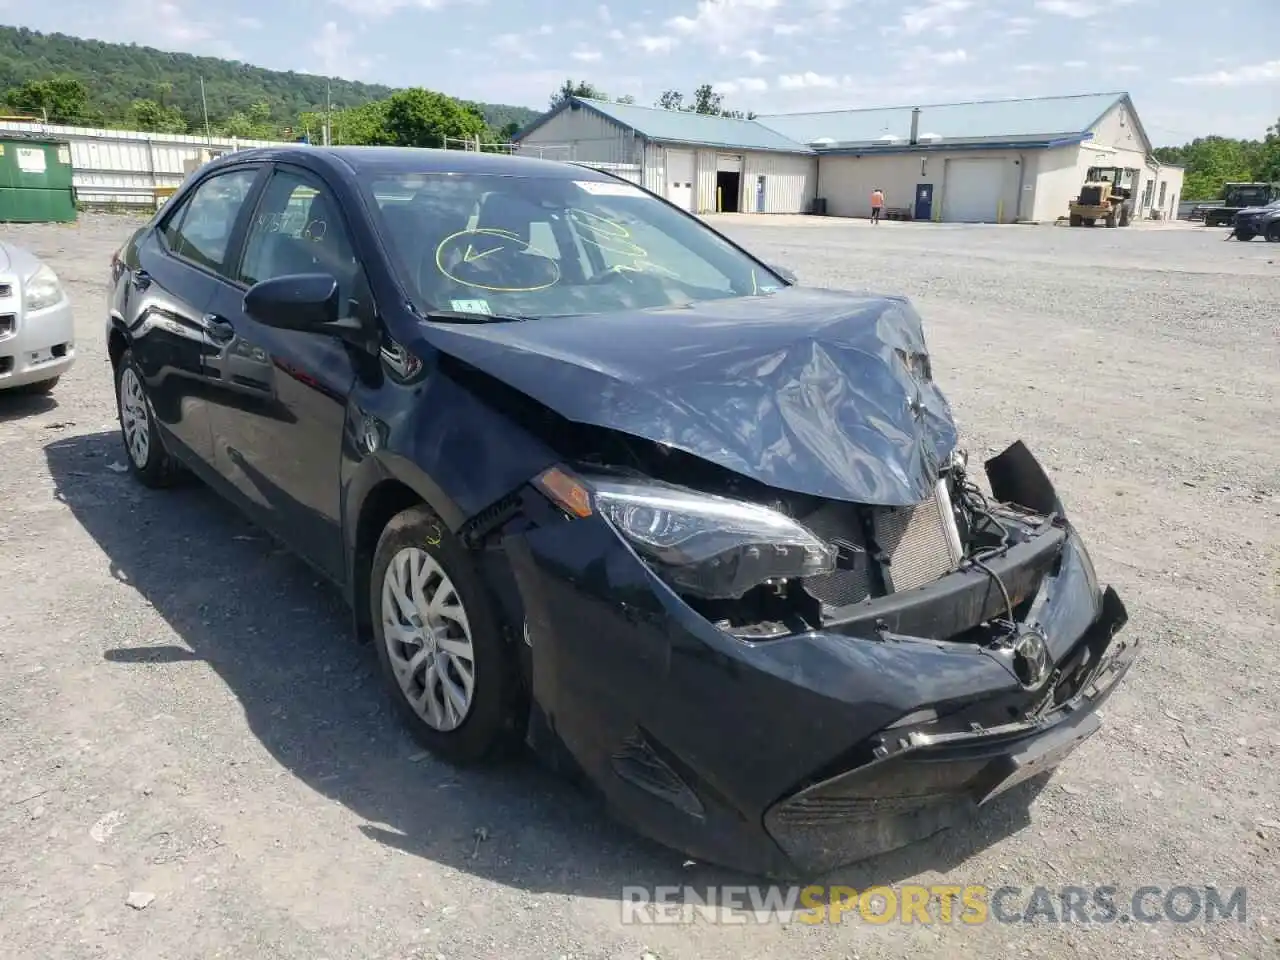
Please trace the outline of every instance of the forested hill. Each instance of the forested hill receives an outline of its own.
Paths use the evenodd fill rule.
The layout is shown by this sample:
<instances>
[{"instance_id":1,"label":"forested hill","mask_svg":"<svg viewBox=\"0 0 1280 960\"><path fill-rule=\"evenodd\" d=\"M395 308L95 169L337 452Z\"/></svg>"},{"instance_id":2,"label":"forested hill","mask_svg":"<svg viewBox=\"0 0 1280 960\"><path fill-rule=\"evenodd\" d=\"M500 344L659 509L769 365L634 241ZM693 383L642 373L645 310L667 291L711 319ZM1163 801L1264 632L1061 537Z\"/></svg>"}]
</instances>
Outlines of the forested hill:
<instances>
[{"instance_id":1,"label":"forested hill","mask_svg":"<svg viewBox=\"0 0 1280 960\"><path fill-rule=\"evenodd\" d=\"M389 87L299 73L274 71L223 59L168 52L132 44L114 44L56 34L43 34L23 28L0 26L0 95L28 83L67 75L82 80L90 93L78 121L118 126L131 119L135 102L144 101L179 110L192 130L203 128L199 78L204 77L210 120L219 127L232 118L259 117L265 112L271 124L283 128L295 124L302 113L324 110L327 86L331 81L333 105L348 108L387 98L393 91ZM477 104L490 126L498 129L512 123L523 126L537 116L537 111L518 106Z\"/></svg>"}]
</instances>

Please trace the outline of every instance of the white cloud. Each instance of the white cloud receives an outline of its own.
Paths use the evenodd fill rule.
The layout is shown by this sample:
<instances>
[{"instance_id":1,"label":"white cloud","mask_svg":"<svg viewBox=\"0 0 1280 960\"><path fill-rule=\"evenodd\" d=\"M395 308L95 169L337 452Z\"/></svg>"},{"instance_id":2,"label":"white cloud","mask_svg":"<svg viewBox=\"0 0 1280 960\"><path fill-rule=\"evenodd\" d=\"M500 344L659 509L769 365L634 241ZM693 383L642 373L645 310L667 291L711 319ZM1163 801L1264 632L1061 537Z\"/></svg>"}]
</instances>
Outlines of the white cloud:
<instances>
[{"instance_id":1,"label":"white cloud","mask_svg":"<svg viewBox=\"0 0 1280 960\"><path fill-rule=\"evenodd\" d=\"M614 28L609 31L607 35L608 39L615 41L621 41L625 39L625 35L621 30Z\"/></svg>"},{"instance_id":2,"label":"white cloud","mask_svg":"<svg viewBox=\"0 0 1280 960\"><path fill-rule=\"evenodd\" d=\"M670 52L677 44L676 38L671 36L641 36L637 41L638 46L647 53L663 53Z\"/></svg>"},{"instance_id":3,"label":"white cloud","mask_svg":"<svg viewBox=\"0 0 1280 960\"><path fill-rule=\"evenodd\" d=\"M515 33L504 33L494 37L490 43L493 48L505 56L527 61L531 61L537 59L523 34Z\"/></svg>"},{"instance_id":4,"label":"white cloud","mask_svg":"<svg viewBox=\"0 0 1280 960\"><path fill-rule=\"evenodd\" d=\"M311 45L311 50L319 60L323 73L330 76L347 75L354 71L363 71L369 67L370 61L366 58L354 57L351 51L352 33L348 30L344 30L334 21L326 21Z\"/></svg>"},{"instance_id":5,"label":"white cloud","mask_svg":"<svg viewBox=\"0 0 1280 960\"><path fill-rule=\"evenodd\" d=\"M1119 73L1135 73L1140 72L1141 68L1135 65L1125 64L1112 66L1109 69Z\"/></svg>"},{"instance_id":6,"label":"white cloud","mask_svg":"<svg viewBox=\"0 0 1280 960\"><path fill-rule=\"evenodd\" d=\"M791 23L777 23L772 26L772 32L778 36L791 36L800 32L802 28L801 24Z\"/></svg>"},{"instance_id":7,"label":"white cloud","mask_svg":"<svg viewBox=\"0 0 1280 960\"><path fill-rule=\"evenodd\" d=\"M597 7L597 14L600 21L605 24L608 24L612 22L611 14L608 6L603 4L602 4Z\"/></svg>"},{"instance_id":8,"label":"white cloud","mask_svg":"<svg viewBox=\"0 0 1280 960\"><path fill-rule=\"evenodd\" d=\"M261 20L255 17L249 16L242 16L235 18L235 25L241 29L252 30L258 30L262 28L263 24Z\"/></svg>"},{"instance_id":9,"label":"white cloud","mask_svg":"<svg viewBox=\"0 0 1280 960\"><path fill-rule=\"evenodd\" d=\"M547 36L551 35L555 32L555 28L550 24L541 24L533 33L538 36Z\"/></svg>"},{"instance_id":10,"label":"white cloud","mask_svg":"<svg viewBox=\"0 0 1280 960\"><path fill-rule=\"evenodd\" d=\"M444 0L331 0L331 2L343 7L364 19L379 19L384 18L403 9L422 9L429 10L436 9L443 5Z\"/></svg>"},{"instance_id":11,"label":"white cloud","mask_svg":"<svg viewBox=\"0 0 1280 960\"><path fill-rule=\"evenodd\" d=\"M1025 64L1019 64L1014 67L1015 72L1022 73L1043 73L1047 72L1051 69L1044 64L1030 63Z\"/></svg>"},{"instance_id":12,"label":"white cloud","mask_svg":"<svg viewBox=\"0 0 1280 960\"><path fill-rule=\"evenodd\" d=\"M766 32L774 26L775 15L782 5L782 0L699 0L691 16L679 15L668 19L666 23L671 29L694 40L709 44L722 53L737 52L749 40Z\"/></svg>"},{"instance_id":13,"label":"white cloud","mask_svg":"<svg viewBox=\"0 0 1280 960\"><path fill-rule=\"evenodd\" d=\"M1030 33L1035 20L1028 17L1016 16L1008 18L1005 34L1009 36L1018 36Z\"/></svg>"},{"instance_id":14,"label":"white cloud","mask_svg":"<svg viewBox=\"0 0 1280 960\"><path fill-rule=\"evenodd\" d=\"M1222 70L1211 73L1174 78L1174 82L1185 84L1215 86L1239 86L1275 82L1280 81L1280 59L1239 67L1233 70Z\"/></svg>"},{"instance_id":15,"label":"white cloud","mask_svg":"<svg viewBox=\"0 0 1280 960\"><path fill-rule=\"evenodd\" d=\"M749 49L743 52L743 57L749 61L753 66L759 66L771 60L772 58L753 49Z\"/></svg>"},{"instance_id":16,"label":"white cloud","mask_svg":"<svg viewBox=\"0 0 1280 960\"><path fill-rule=\"evenodd\" d=\"M840 86L840 81L836 76L818 74L812 71L807 71L803 73L783 75L778 76L778 86L784 90L791 90L835 88Z\"/></svg>"},{"instance_id":17,"label":"white cloud","mask_svg":"<svg viewBox=\"0 0 1280 960\"><path fill-rule=\"evenodd\" d=\"M966 50L959 48L947 50L937 50L924 46L917 46L899 52L899 60L905 70L913 72L924 66L950 66L968 62L970 58Z\"/></svg>"},{"instance_id":18,"label":"white cloud","mask_svg":"<svg viewBox=\"0 0 1280 960\"><path fill-rule=\"evenodd\" d=\"M755 77L744 77L729 81L723 81L713 84L713 88L716 92L728 95L740 92L751 93L757 93L766 91L770 88L766 79Z\"/></svg>"},{"instance_id":19,"label":"white cloud","mask_svg":"<svg viewBox=\"0 0 1280 960\"><path fill-rule=\"evenodd\" d=\"M1099 6L1092 0L1037 0L1036 7L1048 13L1076 19L1084 19L1094 16L1100 12Z\"/></svg>"},{"instance_id":20,"label":"white cloud","mask_svg":"<svg viewBox=\"0 0 1280 960\"><path fill-rule=\"evenodd\" d=\"M968 58L966 51L963 49L953 49L955 50L941 51L930 54L929 59L940 65L952 65L966 62Z\"/></svg>"},{"instance_id":21,"label":"white cloud","mask_svg":"<svg viewBox=\"0 0 1280 960\"><path fill-rule=\"evenodd\" d=\"M909 35L916 35L928 31L950 36L956 29L954 22L956 15L965 11L973 6L972 0L933 0L923 6L908 10L901 16L901 30Z\"/></svg>"},{"instance_id":22,"label":"white cloud","mask_svg":"<svg viewBox=\"0 0 1280 960\"><path fill-rule=\"evenodd\" d=\"M1068 60L1063 63L1063 67L1070 69L1082 69L1088 66L1087 62L1082 60Z\"/></svg>"},{"instance_id":23,"label":"white cloud","mask_svg":"<svg viewBox=\"0 0 1280 960\"><path fill-rule=\"evenodd\" d=\"M577 50L570 55L574 60L585 63L599 62L602 58L602 53L597 50Z\"/></svg>"},{"instance_id":24,"label":"white cloud","mask_svg":"<svg viewBox=\"0 0 1280 960\"><path fill-rule=\"evenodd\" d=\"M671 18L667 21L668 25L684 33L731 32L741 30L747 20L764 18L779 6L780 0L699 0L692 18L682 15Z\"/></svg>"}]
</instances>

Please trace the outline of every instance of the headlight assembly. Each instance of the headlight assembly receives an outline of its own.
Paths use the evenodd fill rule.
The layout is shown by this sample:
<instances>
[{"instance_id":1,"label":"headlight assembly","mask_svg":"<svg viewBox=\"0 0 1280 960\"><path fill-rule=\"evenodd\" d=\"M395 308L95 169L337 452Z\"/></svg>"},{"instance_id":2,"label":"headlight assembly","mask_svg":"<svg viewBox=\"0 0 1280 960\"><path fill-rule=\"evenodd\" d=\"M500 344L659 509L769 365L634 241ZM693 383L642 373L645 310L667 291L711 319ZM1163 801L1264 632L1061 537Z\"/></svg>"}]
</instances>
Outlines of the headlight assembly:
<instances>
[{"instance_id":1,"label":"headlight assembly","mask_svg":"<svg viewBox=\"0 0 1280 960\"><path fill-rule=\"evenodd\" d=\"M594 507L675 590L706 599L734 599L767 582L832 572L836 564L836 551L803 526L783 514L759 505L658 484L599 478L585 478ZM568 476L553 469L551 481L539 483L555 500L563 502L564 492L556 486ZM584 512L571 506L582 498L569 498L570 512L581 517Z\"/></svg>"},{"instance_id":2,"label":"headlight assembly","mask_svg":"<svg viewBox=\"0 0 1280 960\"><path fill-rule=\"evenodd\" d=\"M24 307L27 312L42 310L57 304L63 299L63 292L58 278L54 271L46 265L41 265L26 281L23 288Z\"/></svg>"}]
</instances>

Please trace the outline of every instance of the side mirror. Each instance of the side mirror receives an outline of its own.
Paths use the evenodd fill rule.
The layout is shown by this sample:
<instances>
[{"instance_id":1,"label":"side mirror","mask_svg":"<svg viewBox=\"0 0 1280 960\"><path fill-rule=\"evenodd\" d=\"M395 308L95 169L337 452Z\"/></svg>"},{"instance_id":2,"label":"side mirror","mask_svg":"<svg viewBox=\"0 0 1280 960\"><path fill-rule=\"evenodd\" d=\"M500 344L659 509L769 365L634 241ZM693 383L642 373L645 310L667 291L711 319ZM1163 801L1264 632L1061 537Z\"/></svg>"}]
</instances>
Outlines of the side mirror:
<instances>
[{"instance_id":1,"label":"side mirror","mask_svg":"<svg viewBox=\"0 0 1280 960\"><path fill-rule=\"evenodd\" d=\"M244 307L247 314L259 323L275 328L317 333L339 333L339 286L335 279L326 273L288 275L264 280L251 287L245 294Z\"/></svg>"},{"instance_id":2,"label":"side mirror","mask_svg":"<svg viewBox=\"0 0 1280 960\"><path fill-rule=\"evenodd\" d=\"M798 283L798 278L794 272L785 267L774 264L770 264L770 269L784 280L788 285L793 285Z\"/></svg>"}]
</instances>

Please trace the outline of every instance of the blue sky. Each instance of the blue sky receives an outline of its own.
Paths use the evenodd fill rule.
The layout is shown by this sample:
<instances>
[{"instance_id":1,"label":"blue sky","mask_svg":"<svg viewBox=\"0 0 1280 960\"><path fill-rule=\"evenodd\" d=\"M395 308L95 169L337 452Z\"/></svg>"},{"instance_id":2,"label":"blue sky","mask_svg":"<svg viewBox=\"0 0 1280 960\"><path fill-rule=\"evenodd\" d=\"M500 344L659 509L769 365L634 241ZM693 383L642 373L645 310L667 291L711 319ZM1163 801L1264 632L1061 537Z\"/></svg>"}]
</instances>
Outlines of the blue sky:
<instances>
[{"instance_id":1,"label":"blue sky","mask_svg":"<svg viewBox=\"0 0 1280 960\"><path fill-rule=\"evenodd\" d=\"M703 81L719 85L729 106L765 112L1127 90L1155 143L1180 143L1200 133L1259 137L1280 115L1280 0L1040 0L628 0L564 0L536 5L500 0L170 0L0 0L0 18L7 24L234 58L270 68L334 75L397 86L422 85L466 98L543 107L552 90L567 76L589 80L612 95L630 94L649 104L667 87L689 91Z\"/></svg>"}]
</instances>

